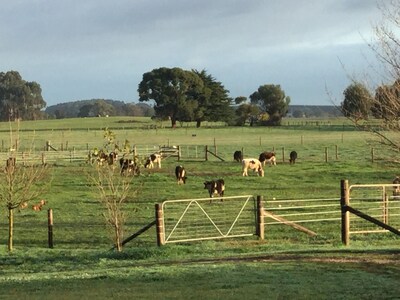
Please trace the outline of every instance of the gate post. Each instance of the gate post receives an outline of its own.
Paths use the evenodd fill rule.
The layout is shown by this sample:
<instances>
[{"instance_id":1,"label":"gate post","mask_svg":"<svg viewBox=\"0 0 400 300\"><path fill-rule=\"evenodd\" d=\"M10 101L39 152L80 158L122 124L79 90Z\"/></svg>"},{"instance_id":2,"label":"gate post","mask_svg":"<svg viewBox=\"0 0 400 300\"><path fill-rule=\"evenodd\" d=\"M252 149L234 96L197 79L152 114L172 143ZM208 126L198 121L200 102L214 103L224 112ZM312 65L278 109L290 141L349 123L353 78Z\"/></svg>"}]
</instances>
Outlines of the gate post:
<instances>
[{"instance_id":1,"label":"gate post","mask_svg":"<svg viewBox=\"0 0 400 300\"><path fill-rule=\"evenodd\" d=\"M256 235L260 238L258 239L264 240L264 210L263 197L261 196L257 196L257 218Z\"/></svg>"},{"instance_id":2,"label":"gate post","mask_svg":"<svg viewBox=\"0 0 400 300\"><path fill-rule=\"evenodd\" d=\"M350 219L350 214L347 208L349 205L349 189L348 180L341 180L341 196L340 200L341 210L341 231L342 243L347 246L349 245L349 241Z\"/></svg>"},{"instance_id":3,"label":"gate post","mask_svg":"<svg viewBox=\"0 0 400 300\"><path fill-rule=\"evenodd\" d=\"M164 228L162 205L158 204L155 204L155 211L156 223L157 241L157 245L160 246L164 245L165 243Z\"/></svg>"}]
</instances>

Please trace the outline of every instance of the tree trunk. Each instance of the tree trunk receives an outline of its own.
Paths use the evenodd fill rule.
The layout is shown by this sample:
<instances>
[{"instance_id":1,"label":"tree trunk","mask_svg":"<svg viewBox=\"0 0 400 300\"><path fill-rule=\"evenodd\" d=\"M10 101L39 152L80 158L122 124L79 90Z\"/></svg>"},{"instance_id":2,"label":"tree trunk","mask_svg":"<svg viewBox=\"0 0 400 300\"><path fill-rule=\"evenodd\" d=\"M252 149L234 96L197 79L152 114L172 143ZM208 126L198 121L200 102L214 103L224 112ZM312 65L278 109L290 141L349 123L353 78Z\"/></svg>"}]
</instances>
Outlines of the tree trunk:
<instances>
[{"instance_id":1,"label":"tree trunk","mask_svg":"<svg viewBox=\"0 0 400 300\"><path fill-rule=\"evenodd\" d=\"M171 124L172 128L176 128L176 119L175 118L171 118Z\"/></svg>"},{"instance_id":2,"label":"tree trunk","mask_svg":"<svg viewBox=\"0 0 400 300\"><path fill-rule=\"evenodd\" d=\"M8 243L8 250L10 253L13 249L13 217L14 219L13 213L13 209L10 209L9 207L8 212L9 226Z\"/></svg>"},{"instance_id":3,"label":"tree trunk","mask_svg":"<svg viewBox=\"0 0 400 300\"><path fill-rule=\"evenodd\" d=\"M196 123L196 128L200 128L201 126L201 120L197 120Z\"/></svg>"}]
</instances>

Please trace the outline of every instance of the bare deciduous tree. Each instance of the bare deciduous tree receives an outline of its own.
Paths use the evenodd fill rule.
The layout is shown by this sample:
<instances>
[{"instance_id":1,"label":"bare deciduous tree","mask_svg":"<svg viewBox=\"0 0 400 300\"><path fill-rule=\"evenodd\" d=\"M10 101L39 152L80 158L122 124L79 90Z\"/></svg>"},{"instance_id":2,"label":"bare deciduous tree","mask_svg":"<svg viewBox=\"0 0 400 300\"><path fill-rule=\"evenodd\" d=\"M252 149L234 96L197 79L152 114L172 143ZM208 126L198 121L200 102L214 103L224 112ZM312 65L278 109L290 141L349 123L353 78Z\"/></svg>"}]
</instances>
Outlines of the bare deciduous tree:
<instances>
[{"instance_id":1,"label":"bare deciduous tree","mask_svg":"<svg viewBox=\"0 0 400 300\"><path fill-rule=\"evenodd\" d=\"M28 207L31 201L36 200L43 194L49 183L49 169L47 165L36 161L28 161L20 162L16 160L16 148L10 150L10 157L4 162L4 166L0 172L0 204L5 206L7 213L9 230L8 231L8 250L10 253L13 249L14 214L14 210ZM31 208L40 210L43 203L39 204ZM10 140L12 140L12 130L10 130Z\"/></svg>"}]
</instances>

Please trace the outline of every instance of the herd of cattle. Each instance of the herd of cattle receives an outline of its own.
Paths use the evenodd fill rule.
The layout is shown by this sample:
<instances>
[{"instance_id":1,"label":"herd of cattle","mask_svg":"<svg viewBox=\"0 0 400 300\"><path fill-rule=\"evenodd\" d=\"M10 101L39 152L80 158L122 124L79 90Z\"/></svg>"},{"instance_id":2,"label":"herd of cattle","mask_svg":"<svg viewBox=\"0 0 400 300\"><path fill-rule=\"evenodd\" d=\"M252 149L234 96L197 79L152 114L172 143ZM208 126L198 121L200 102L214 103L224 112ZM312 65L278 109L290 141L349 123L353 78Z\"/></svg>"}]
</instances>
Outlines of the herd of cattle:
<instances>
[{"instance_id":1,"label":"herd of cattle","mask_svg":"<svg viewBox=\"0 0 400 300\"><path fill-rule=\"evenodd\" d=\"M276 165L276 157L274 152L263 152L260 154L258 159L254 158L243 158L243 153L240 151L235 151L233 156L234 160L242 163L242 176L248 176L248 169L252 170L262 177L264 176L264 172L263 167L267 164L272 165L270 166ZM111 165L115 164L118 160L118 154L114 152L107 153L102 150L97 151L96 148L94 151L90 151L88 157L88 161L92 163L97 162L98 165L106 164ZM120 169L120 175L136 175L140 174L140 164L137 158L133 159L123 157L119 159ZM204 187L208 192L210 198L212 198L216 195L220 197L224 197L225 183L223 179L219 179L217 180L204 181ZM151 169L155 167L161 168L162 155L158 153L154 153L149 156L143 164L145 168ZM178 185L185 184L187 178L185 169L181 164L175 167L175 174ZM293 150L290 154L290 164L294 164L297 158L297 152Z\"/></svg>"}]
</instances>

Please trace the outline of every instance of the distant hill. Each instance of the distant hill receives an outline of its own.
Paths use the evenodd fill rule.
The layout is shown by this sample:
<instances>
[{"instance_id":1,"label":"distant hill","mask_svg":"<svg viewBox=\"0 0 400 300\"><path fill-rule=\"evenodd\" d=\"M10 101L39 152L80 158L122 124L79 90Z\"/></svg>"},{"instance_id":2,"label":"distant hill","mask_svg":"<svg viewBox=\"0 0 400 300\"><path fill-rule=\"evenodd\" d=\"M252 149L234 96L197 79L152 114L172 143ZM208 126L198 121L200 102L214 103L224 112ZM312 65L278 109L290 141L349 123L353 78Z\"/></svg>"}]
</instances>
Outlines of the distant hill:
<instances>
[{"instance_id":1,"label":"distant hill","mask_svg":"<svg viewBox=\"0 0 400 300\"><path fill-rule=\"evenodd\" d=\"M121 101L106 99L92 99L88 100L82 100L67 102L49 106L45 109L45 113L51 118L55 118L59 119L66 118L72 118L86 116L94 116L100 114L106 114L112 116L146 116L150 117L154 115L154 109L146 103L126 103Z\"/></svg>"},{"instance_id":2,"label":"distant hill","mask_svg":"<svg viewBox=\"0 0 400 300\"><path fill-rule=\"evenodd\" d=\"M112 116L146 116L150 117L154 115L154 109L146 103L126 103L122 101L106 99L92 99L88 100L80 100L57 104L46 108L45 113L51 118L73 118L83 116L95 116L99 114L106 114ZM287 117L306 118L318 118L337 117L342 116L342 114L337 107L326 105L289 105L289 109ZM98 106L95 110L94 108L95 104L102 103L103 113L99 112Z\"/></svg>"},{"instance_id":3,"label":"distant hill","mask_svg":"<svg viewBox=\"0 0 400 300\"><path fill-rule=\"evenodd\" d=\"M316 118L338 117L343 116L342 112L339 109L339 108L333 105L329 106L330 105L289 105L289 108L287 117L296 117L313 118L318 117Z\"/></svg>"}]
</instances>

